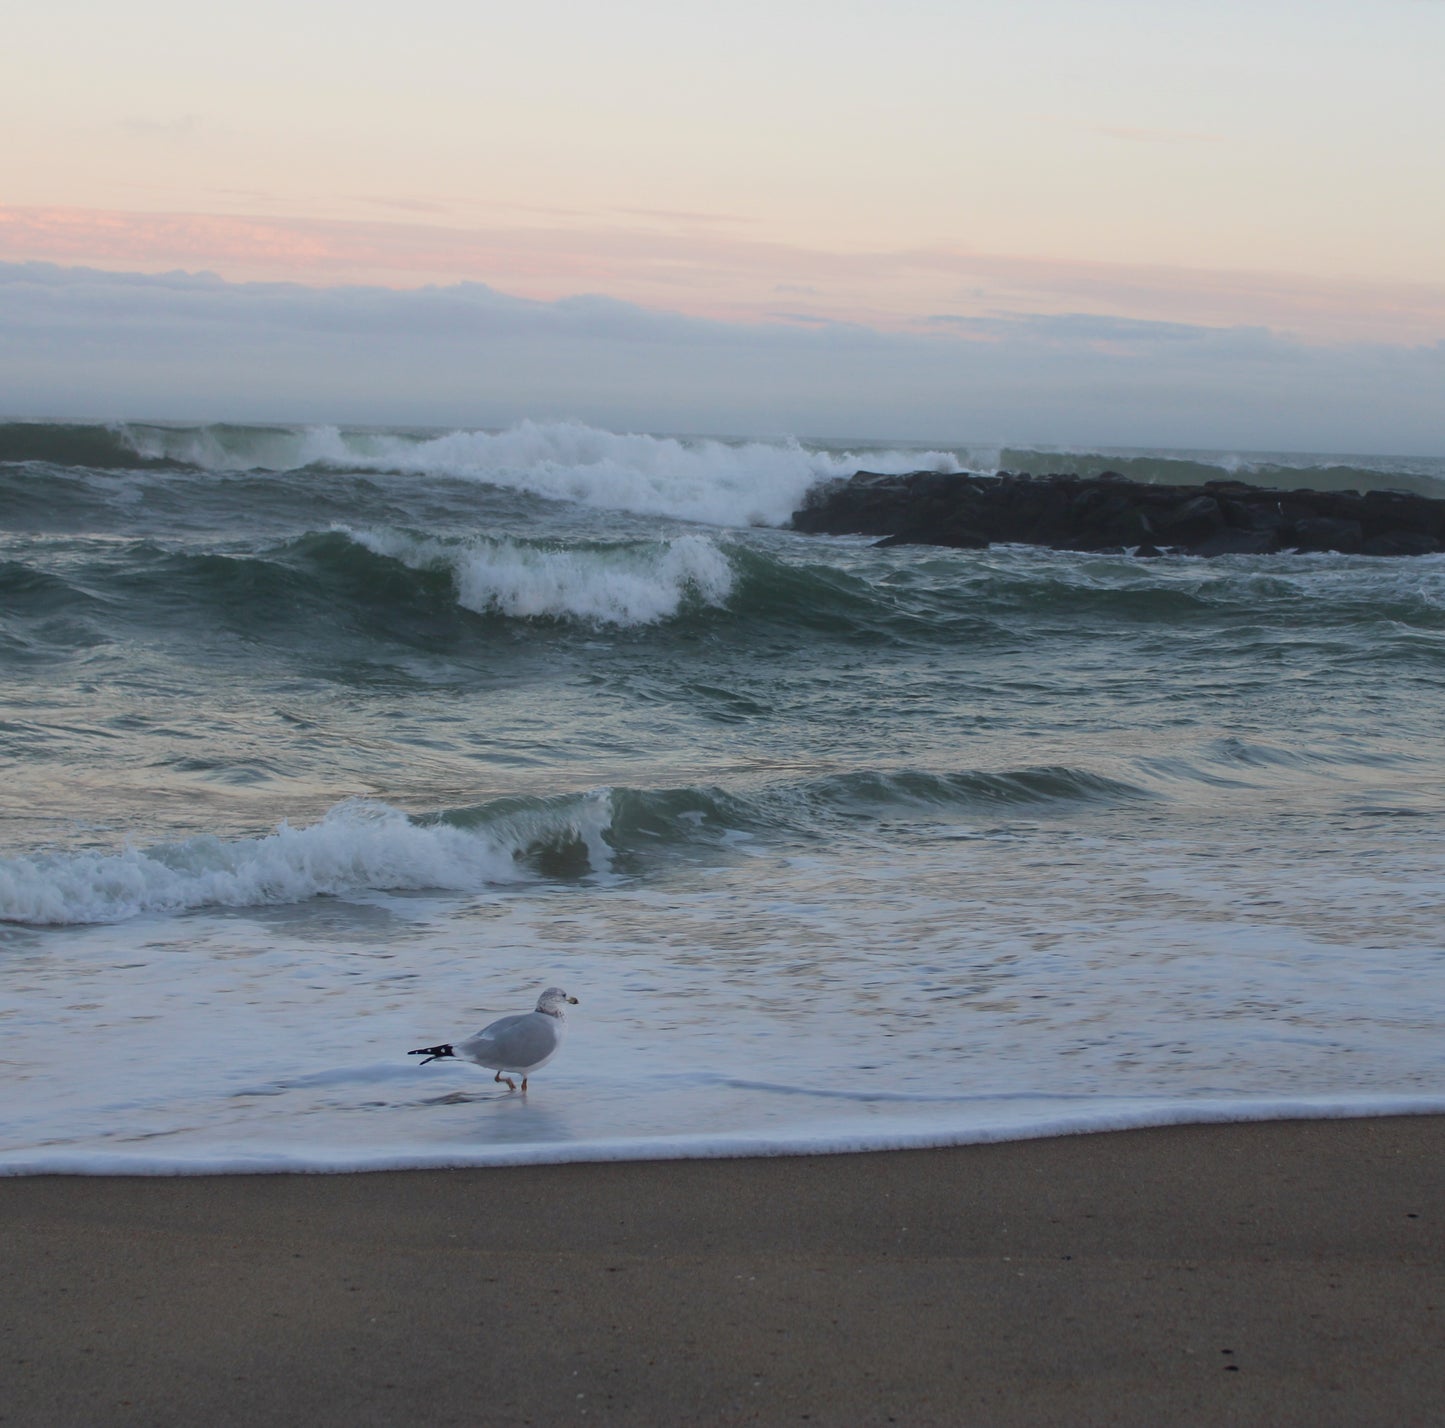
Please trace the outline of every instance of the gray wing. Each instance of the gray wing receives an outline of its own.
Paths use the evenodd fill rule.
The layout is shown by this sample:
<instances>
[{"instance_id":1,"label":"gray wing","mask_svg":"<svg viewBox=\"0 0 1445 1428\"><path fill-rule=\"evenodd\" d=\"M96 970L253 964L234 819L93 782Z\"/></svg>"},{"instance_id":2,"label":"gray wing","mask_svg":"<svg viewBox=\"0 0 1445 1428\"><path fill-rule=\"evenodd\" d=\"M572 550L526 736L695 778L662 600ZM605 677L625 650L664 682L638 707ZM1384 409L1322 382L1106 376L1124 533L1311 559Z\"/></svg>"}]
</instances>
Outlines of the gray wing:
<instances>
[{"instance_id":1,"label":"gray wing","mask_svg":"<svg viewBox=\"0 0 1445 1428\"><path fill-rule=\"evenodd\" d=\"M458 1053L486 1065L508 1069L523 1069L536 1064L552 1054L558 1042L555 1018L534 1012L506 1017L491 1024L456 1048Z\"/></svg>"}]
</instances>

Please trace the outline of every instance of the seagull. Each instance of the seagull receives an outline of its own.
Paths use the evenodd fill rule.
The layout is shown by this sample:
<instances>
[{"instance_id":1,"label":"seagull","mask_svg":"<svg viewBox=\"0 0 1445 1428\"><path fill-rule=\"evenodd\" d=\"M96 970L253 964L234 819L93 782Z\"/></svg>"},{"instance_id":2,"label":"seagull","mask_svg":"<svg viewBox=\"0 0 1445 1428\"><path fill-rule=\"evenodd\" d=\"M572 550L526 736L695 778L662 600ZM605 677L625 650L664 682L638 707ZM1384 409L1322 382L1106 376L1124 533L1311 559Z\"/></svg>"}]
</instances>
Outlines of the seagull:
<instances>
[{"instance_id":1,"label":"seagull","mask_svg":"<svg viewBox=\"0 0 1445 1428\"><path fill-rule=\"evenodd\" d=\"M505 1082L510 1092L517 1088L509 1072L521 1075L521 1090L526 1093L529 1075L549 1062L560 1049L566 1026L564 1005L577 1005L579 999L554 986L541 993L534 1012L502 1017L455 1046L450 1043L414 1050L407 1054L424 1056L423 1066L434 1059L451 1058L464 1059L496 1072L494 1082Z\"/></svg>"}]
</instances>

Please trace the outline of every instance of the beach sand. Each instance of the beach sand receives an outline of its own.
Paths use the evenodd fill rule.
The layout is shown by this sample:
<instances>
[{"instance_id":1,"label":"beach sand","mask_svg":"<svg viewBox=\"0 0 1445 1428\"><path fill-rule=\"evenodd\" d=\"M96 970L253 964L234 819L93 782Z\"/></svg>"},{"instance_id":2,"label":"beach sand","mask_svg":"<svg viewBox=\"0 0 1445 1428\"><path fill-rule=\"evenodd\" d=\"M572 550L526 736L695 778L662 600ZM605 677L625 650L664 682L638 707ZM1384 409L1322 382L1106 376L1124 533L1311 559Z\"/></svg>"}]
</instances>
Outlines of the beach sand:
<instances>
[{"instance_id":1,"label":"beach sand","mask_svg":"<svg viewBox=\"0 0 1445 1428\"><path fill-rule=\"evenodd\" d=\"M747 1160L600 1164L464 1171L143 1179L48 1177L2 1179L0 1420L9 1425L735 1424L1434 1425L1445 1421L1445 1117L1181 1127L928 1151Z\"/></svg>"}]
</instances>

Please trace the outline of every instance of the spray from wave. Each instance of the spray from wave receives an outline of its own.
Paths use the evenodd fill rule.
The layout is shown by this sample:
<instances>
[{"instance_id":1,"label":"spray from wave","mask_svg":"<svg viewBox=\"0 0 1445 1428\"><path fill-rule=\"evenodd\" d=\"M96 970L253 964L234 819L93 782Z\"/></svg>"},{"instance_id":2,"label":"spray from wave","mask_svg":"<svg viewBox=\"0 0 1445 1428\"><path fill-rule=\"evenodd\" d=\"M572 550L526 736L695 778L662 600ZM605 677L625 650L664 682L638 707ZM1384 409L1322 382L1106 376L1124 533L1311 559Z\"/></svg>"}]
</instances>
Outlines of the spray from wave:
<instances>
[{"instance_id":1,"label":"spray from wave","mask_svg":"<svg viewBox=\"0 0 1445 1428\"><path fill-rule=\"evenodd\" d=\"M887 472L963 470L955 454L937 451L821 450L793 440L736 442L614 433L571 421L526 421L500 432L454 430L444 434L354 432L325 426L293 430L225 427L180 430L158 427L125 427L116 433L142 460L184 463L204 470L317 468L384 473L443 475L595 507L725 526L778 526L785 523L812 485L865 468Z\"/></svg>"}]
</instances>

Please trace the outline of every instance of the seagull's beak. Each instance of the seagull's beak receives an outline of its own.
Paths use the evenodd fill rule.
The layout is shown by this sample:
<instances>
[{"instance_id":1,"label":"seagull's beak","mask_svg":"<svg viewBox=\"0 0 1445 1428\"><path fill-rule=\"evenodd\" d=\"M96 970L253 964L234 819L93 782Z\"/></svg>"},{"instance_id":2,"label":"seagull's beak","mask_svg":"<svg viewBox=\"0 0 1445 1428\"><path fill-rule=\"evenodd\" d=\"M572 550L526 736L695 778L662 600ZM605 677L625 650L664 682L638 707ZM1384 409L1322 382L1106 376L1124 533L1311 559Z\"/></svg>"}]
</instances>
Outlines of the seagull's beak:
<instances>
[{"instance_id":1,"label":"seagull's beak","mask_svg":"<svg viewBox=\"0 0 1445 1428\"><path fill-rule=\"evenodd\" d=\"M569 1004L575 1005L579 1004L579 1000L577 997L569 995L566 999Z\"/></svg>"}]
</instances>

